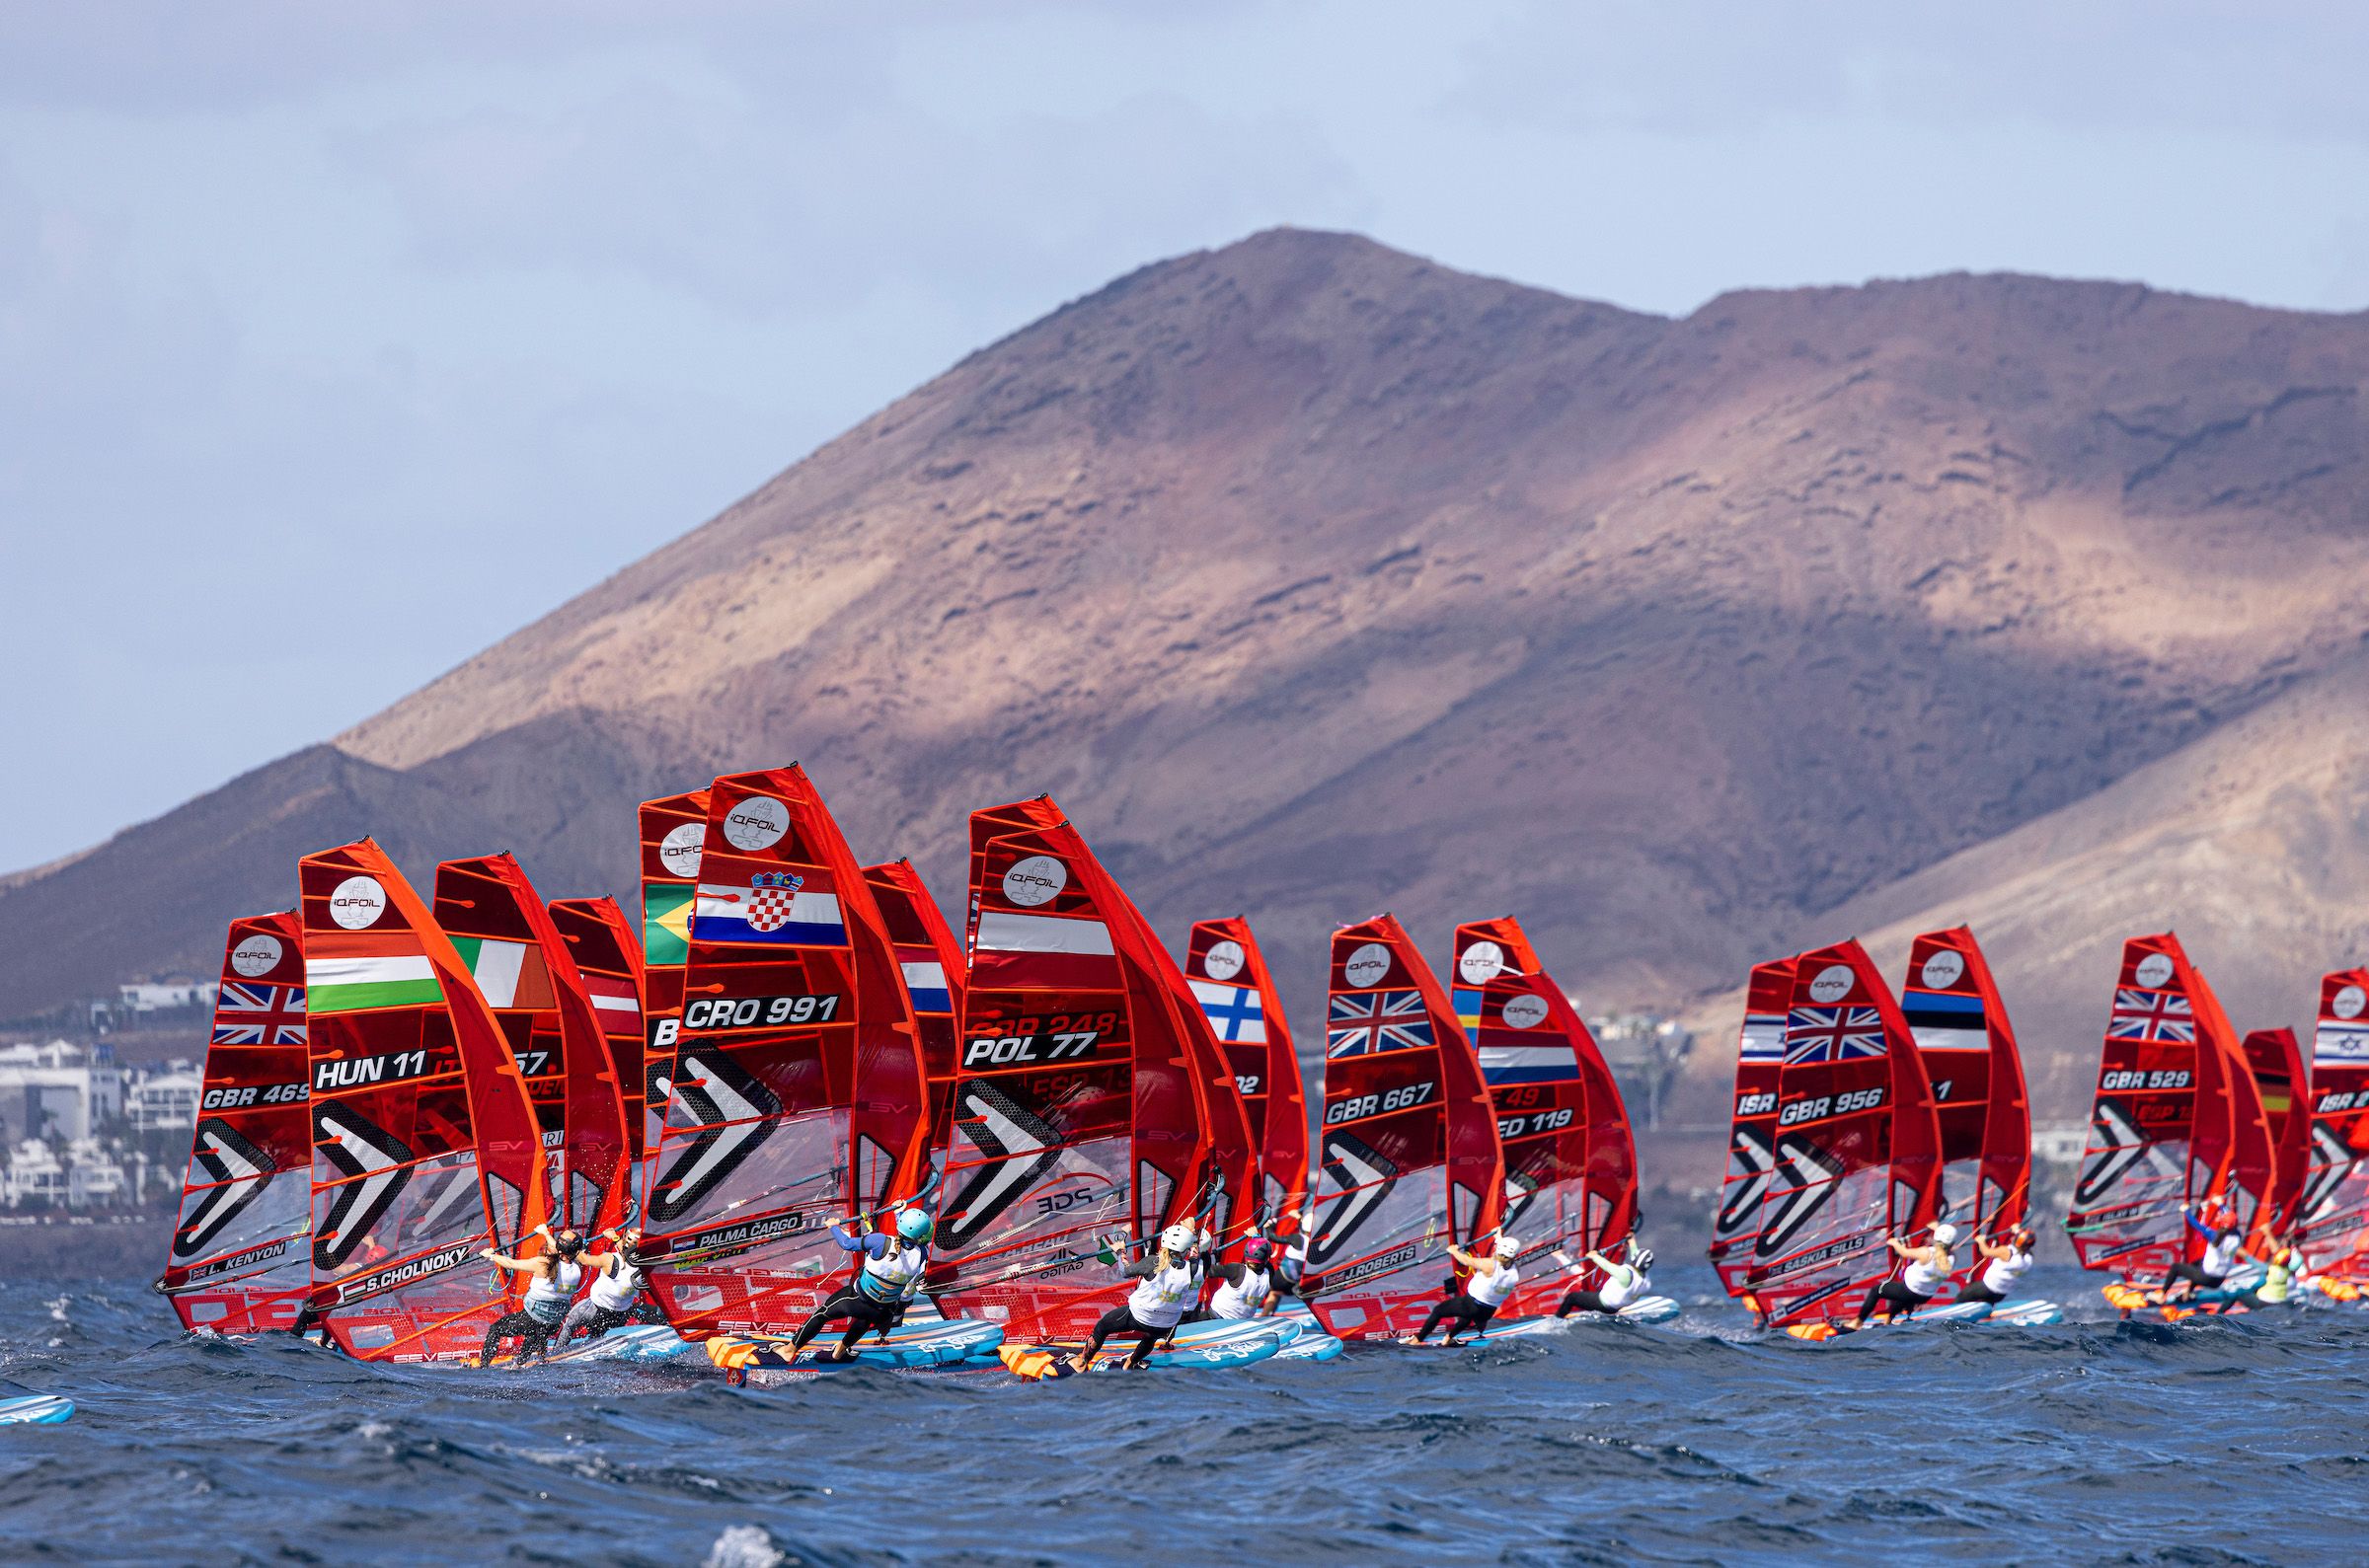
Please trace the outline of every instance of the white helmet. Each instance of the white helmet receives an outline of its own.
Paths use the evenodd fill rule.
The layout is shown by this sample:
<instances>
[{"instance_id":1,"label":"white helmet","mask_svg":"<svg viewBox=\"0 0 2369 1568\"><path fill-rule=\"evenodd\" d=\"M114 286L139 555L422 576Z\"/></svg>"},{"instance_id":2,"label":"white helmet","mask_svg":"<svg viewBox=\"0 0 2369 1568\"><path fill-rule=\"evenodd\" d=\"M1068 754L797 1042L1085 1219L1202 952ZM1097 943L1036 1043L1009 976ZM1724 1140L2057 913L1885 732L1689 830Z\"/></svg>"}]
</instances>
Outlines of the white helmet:
<instances>
[{"instance_id":1,"label":"white helmet","mask_svg":"<svg viewBox=\"0 0 2369 1568\"><path fill-rule=\"evenodd\" d=\"M1500 1259L1511 1259L1517 1256L1521 1244L1511 1235L1499 1234L1494 1245L1494 1256Z\"/></svg>"},{"instance_id":2,"label":"white helmet","mask_svg":"<svg viewBox=\"0 0 2369 1568\"><path fill-rule=\"evenodd\" d=\"M1173 1254L1181 1255L1189 1250L1196 1238L1193 1227L1180 1222L1169 1227L1161 1233L1160 1242L1162 1249Z\"/></svg>"},{"instance_id":3,"label":"white helmet","mask_svg":"<svg viewBox=\"0 0 2369 1568\"><path fill-rule=\"evenodd\" d=\"M1958 1232L1953 1225L1944 1222L1935 1224L1931 1230L1931 1236L1934 1243L1946 1248L1953 1245L1958 1237Z\"/></svg>"}]
</instances>

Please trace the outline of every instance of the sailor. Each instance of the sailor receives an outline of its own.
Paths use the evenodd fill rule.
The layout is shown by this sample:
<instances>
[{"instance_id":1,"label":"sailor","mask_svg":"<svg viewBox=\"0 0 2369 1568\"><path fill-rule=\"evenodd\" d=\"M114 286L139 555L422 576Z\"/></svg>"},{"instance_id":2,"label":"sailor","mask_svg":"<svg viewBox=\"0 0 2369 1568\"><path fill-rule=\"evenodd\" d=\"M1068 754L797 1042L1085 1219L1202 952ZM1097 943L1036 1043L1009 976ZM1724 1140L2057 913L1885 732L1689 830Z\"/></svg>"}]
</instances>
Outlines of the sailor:
<instances>
[{"instance_id":1,"label":"sailor","mask_svg":"<svg viewBox=\"0 0 2369 1568\"><path fill-rule=\"evenodd\" d=\"M1237 1320L1268 1315L1273 1311L1280 1295L1288 1293L1291 1287L1279 1277L1277 1248L1264 1236L1253 1236L1245 1245L1242 1263L1211 1265L1205 1275L1212 1286L1207 1307L1186 1313L1184 1321Z\"/></svg>"},{"instance_id":2,"label":"sailor","mask_svg":"<svg viewBox=\"0 0 2369 1568\"><path fill-rule=\"evenodd\" d=\"M2188 1228L2206 1239L2205 1249L2199 1260L2175 1262L2167 1272L2165 1288L2154 1299L2167 1304L2187 1300L2199 1289L2218 1290L2235 1263L2244 1239L2241 1231L2223 1221L2216 1230L2201 1222L2193 1209L2181 1210Z\"/></svg>"},{"instance_id":3,"label":"sailor","mask_svg":"<svg viewBox=\"0 0 2369 1568\"><path fill-rule=\"evenodd\" d=\"M584 1298L569 1308L557 1337L564 1348L579 1335L593 1340L632 1320L638 1300L646 1285L644 1260L638 1248L643 1234L638 1229L613 1229L599 1234L613 1246L589 1261L593 1277Z\"/></svg>"},{"instance_id":4,"label":"sailor","mask_svg":"<svg viewBox=\"0 0 2369 1568\"><path fill-rule=\"evenodd\" d=\"M2258 1283L2230 1297L2229 1306L2242 1305L2256 1308L2285 1304L2290 1300L2297 1283L2300 1260L2296 1250L2282 1243L2273 1242L2264 1261L2264 1275Z\"/></svg>"},{"instance_id":5,"label":"sailor","mask_svg":"<svg viewBox=\"0 0 2369 1568\"><path fill-rule=\"evenodd\" d=\"M1127 1302L1107 1311L1096 1323L1088 1347L1070 1364L1075 1372L1090 1371L1108 1338L1133 1334L1138 1342L1125 1363L1127 1370L1141 1369L1158 1342L1173 1335L1198 1291L1203 1274L1196 1253L1197 1234L1191 1226L1181 1223L1168 1226L1146 1257L1122 1270L1122 1277L1139 1280Z\"/></svg>"},{"instance_id":6,"label":"sailor","mask_svg":"<svg viewBox=\"0 0 2369 1568\"><path fill-rule=\"evenodd\" d=\"M1477 1333L1486 1328L1499 1307L1520 1282L1521 1276L1513 1261L1520 1249L1517 1240L1500 1233L1489 1255L1471 1253L1451 1244L1447 1249L1451 1258L1470 1272L1461 1291L1453 1291L1433 1307L1417 1332L1403 1343L1420 1345L1443 1318L1451 1321L1443 1344L1458 1345L1457 1332Z\"/></svg>"},{"instance_id":7,"label":"sailor","mask_svg":"<svg viewBox=\"0 0 2369 1568\"><path fill-rule=\"evenodd\" d=\"M841 1363L855 1358L855 1344L867 1331L884 1335L901 1320L906 1307L919 1292L927 1270L934 1228L930 1215L915 1207L899 1212L892 1232L866 1231L862 1217L853 1225L834 1225L831 1230L842 1250L861 1259L853 1274L814 1309L793 1337L792 1358L828 1322L844 1319L849 1326L829 1359Z\"/></svg>"},{"instance_id":8,"label":"sailor","mask_svg":"<svg viewBox=\"0 0 2369 1568\"><path fill-rule=\"evenodd\" d=\"M1630 1261L1618 1263L1592 1250L1585 1253L1585 1262L1604 1270L1604 1280L1597 1290L1572 1289L1564 1297L1557 1309L1557 1317L1568 1317L1575 1309L1615 1315L1650 1291L1649 1273L1655 1258L1650 1248L1626 1248ZM1584 1265L1574 1266L1572 1273L1580 1273Z\"/></svg>"},{"instance_id":9,"label":"sailor","mask_svg":"<svg viewBox=\"0 0 2369 1568\"><path fill-rule=\"evenodd\" d=\"M1914 1247L1896 1237L1887 1237L1887 1245L1907 1262L1897 1278L1886 1278L1871 1290L1852 1328L1864 1327L1881 1305L1887 1324L1900 1310L1912 1311L1930 1303L1951 1276L1954 1266L1949 1249L1958 1237L1954 1226L1939 1222L1930 1229L1930 1243Z\"/></svg>"},{"instance_id":10,"label":"sailor","mask_svg":"<svg viewBox=\"0 0 2369 1568\"><path fill-rule=\"evenodd\" d=\"M1973 1237L1974 1250L1986 1261L1977 1279L1960 1290L1956 1299L1960 1302L1998 1304L2007 1300L2022 1278L2033 1266L2036 1235L2028 1227L2020 1227L2003 1241L1995 1241L1979 1234Z\"/></svg>"},{"instance_id":11,"label":"sailor","mask_svg":"<svg viewBox=\"0 0 2369 1568\"><path fill-rule=\"evenodd\" d=\"M563 1324L584 1269L577 1260L585 1248L582 1235L570 1228L555 1233L546 1223L531 1233L547 1238L549 1248L529 1258L508 1257L489 1246L479 1255L502 1270L531 1276L520 1309L502 1315L489 1327L481 1351L480 1366L490 1366L501 1340L518 1338L517 1363L547 1354L553 1336Z\"/></svg>"}]
</instances>

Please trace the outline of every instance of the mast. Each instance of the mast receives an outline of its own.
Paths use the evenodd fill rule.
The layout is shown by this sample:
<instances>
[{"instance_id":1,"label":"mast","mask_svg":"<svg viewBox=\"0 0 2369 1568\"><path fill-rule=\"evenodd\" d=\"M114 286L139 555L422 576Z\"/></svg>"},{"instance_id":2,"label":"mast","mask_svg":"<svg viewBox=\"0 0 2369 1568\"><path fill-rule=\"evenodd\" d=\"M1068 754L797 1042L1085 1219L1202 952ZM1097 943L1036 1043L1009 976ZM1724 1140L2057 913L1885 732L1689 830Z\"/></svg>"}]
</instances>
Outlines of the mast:
<instances>
[{"instance_id":1,"label":"mast","mask_svg":"<svg viewBox=\"0 0 2369 1568\"><path fill-rule=\"evenodd\" d=\"M239 1335L291 1327L310 1291L311 1277L304 1241L309 1232L311 1141L302 931L298 915L290 912L234 920L228 933L184 1194L160 1287L186 1328Z\"/></svg>"},{"instance_id":2,"label":"mast","mask_svg":"<svg viewBox=\"0 0 2369 1568\"><path fill-rule=\"evenodd\" d=\"M689 955L691 923L709 815L709 791L705 788L643 802L638 809L642 908L643 1001L646 1035L641 1092L643 1167L637 1186L646 1217L654 1173L652 1168L670 1094L683 1001L684 969Z\"/></svg>"}]
</instances>

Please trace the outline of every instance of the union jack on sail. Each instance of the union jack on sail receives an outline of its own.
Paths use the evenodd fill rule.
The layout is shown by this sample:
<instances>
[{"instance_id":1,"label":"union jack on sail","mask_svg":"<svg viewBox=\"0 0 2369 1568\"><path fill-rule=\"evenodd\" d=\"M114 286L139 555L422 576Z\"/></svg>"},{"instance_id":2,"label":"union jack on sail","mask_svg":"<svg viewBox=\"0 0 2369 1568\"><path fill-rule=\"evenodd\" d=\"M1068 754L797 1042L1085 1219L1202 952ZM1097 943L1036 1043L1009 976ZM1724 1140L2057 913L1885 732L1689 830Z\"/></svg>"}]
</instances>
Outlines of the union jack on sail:
<instances>
[{"instance_id":1,"label":"union jack on sail","mask_svg":"<svg viewBox=\"0 0 2369 1568\"><path fill-rule=\"evenodd\" d=\"M1786 1033L1785 1060L1788 1064L1880 1058L1886 1054L1886 1040L1879 1010L1872 1007L1798 1007L1791 1009Z\"/></svg>"},{"instance_id":2,"label":"union jack on sail","mask_svg":"<svg viewBox=\"0 0 2369 1568\"><path fill-rule=\"evenodd\" d=\"M1387 991L1337 994L1331 997L1327 1057L1331 1059L1400 1050L1434 1047L1435 1038L1418 991Z\"/></svg>"},{"instance_id":3,"label":"union jack on sail","mask_svg":"<svg viewBox=\"0 0 2369 1568\"><path fill-rule=\"evenodd\" d=\"M211 1042L219 1044L307 1044L306 994L303 987L225 982L220 989Z\"/></svg>"},{"instance_id":4,"label":"union jack on sail","mask_svg":"<svg viewBox=\"0 0 2369 1568\"><path fill-rule=\"evenodd\" d=\"M2196 1038L2196 1026L2188 999L2182 994L2118 988L2105 1037L2124 1040L2193 1042Z\"/></svg>"}]
</instances>

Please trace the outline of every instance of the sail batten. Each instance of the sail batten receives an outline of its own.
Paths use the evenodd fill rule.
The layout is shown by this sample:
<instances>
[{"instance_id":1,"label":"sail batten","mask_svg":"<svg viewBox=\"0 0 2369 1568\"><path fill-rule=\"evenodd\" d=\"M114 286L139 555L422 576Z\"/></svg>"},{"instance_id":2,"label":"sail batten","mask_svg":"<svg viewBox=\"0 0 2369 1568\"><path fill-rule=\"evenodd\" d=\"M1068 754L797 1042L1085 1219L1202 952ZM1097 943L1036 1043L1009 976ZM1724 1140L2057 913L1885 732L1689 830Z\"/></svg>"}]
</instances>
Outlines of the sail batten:
<instances>
[{"instance_id":1,"label":"sail batten","mask_svg":"<svg viewBox=\"0 0 2369 1568\"><path fill-rule=\"evenodd\" d=\"M1286 1016L1262 954L1246 919L1234 917L1195 923L1188 939L1184 971L1193 996L1233 1069L1259 1154L1258 1204L1282 1234L1295 1234L1307 1195L1309 1150L1305 1086Z\"/></svg>"},{"instance_id":2,"label":"sail batten","mask_svg":"<svg viewBox=\"0 0 2369 1568\"><path fill-rule=\"evenodd\" d=\"M2008 1234L2024 1223L2028 1209L2030 1177L2030 1125L2025 1078L2013 1025L1984 956L1970 930L1962 927L1923 933L1912 943L1901 999L1903 1013L1932 1086L1941 1141L1942 1172L1938 1216L1988 1237ZM1967 1266L1980 1262L1968 1247Z\"/></svg>"}]
</instances>

